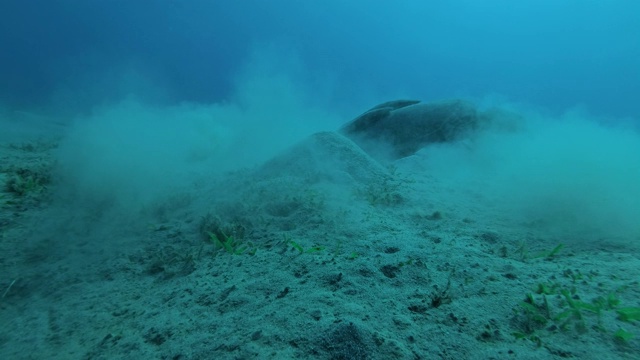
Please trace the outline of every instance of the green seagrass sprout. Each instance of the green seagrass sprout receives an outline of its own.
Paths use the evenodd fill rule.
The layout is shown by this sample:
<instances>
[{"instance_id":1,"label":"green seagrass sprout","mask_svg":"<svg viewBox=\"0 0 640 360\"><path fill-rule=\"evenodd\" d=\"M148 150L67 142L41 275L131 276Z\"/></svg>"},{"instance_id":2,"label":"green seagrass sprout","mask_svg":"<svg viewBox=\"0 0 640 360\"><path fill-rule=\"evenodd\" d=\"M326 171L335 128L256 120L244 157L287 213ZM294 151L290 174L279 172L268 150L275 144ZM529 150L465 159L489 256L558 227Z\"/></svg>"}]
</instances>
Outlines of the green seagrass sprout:
<instances>
[{"instance_id":1,"label":"green seagrass sprout","mask_svg":"<svg viewBox=\"0 0 640 360\"><path fill-rule=\"evenodd\" d=\"M228 236L223 232L221 230L222 239L217 235L213 232L207 231L210 241L218 248L222 248L228 253L234 255L241 255L246 252L251 255L255 255L256 249L254 248L250 249L250 245L243 245L236 239L232 236Z\"/></svg>"}]
</instances>

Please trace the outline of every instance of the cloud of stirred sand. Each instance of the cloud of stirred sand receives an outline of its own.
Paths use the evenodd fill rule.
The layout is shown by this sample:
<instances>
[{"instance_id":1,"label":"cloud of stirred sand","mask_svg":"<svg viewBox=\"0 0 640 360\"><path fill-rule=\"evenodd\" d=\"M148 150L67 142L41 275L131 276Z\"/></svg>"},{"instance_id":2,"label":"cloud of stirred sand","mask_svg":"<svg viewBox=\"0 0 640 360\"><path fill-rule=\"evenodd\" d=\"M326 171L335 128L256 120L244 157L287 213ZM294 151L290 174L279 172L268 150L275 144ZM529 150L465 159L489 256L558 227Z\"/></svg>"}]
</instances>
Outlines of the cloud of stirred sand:
<instances>
[{"instance_id":1,"label":"cloud of stirred sand","mask_svg":"<svg viewBox=\"0 0 640 360\"><path fill-rule=\"evenodd\" d=\"M582 233L588 238L609 237L640 238L640 133L630 125L601 123L580 112L569 112L559 118L545 117L531 113L521 112L524 116L519 131L507 131L487 132L471 143L435 147L427 149L425 153L434 175L449 180L457 186L468 187L487 196L504 213L514 217L523 224L534 225L563 232Z\"/></svg>"},{"instance_id":2,"label":"cloud of stirred sand","mask_svg":"<svg viewBox=\"0 0 640 360\"><path fill-rule=\"evenodd\" d=\"M229 102L213 104L149 105L131 98L112 105L96 108L91 116L77 119L66 134L58 153L60 183L74 198L116 204L121 208L136 210L179 189L187 189L221 172L259 164L310 134L322 130L334 130L349 119L332 112L330 104L319 101L295 56L264 47L255 51L237 79L236 92ZM579 112L571 112L559 117L542 116L535 112L513 108L523 119L517 131L488 131L470 142L432 146L422 151L429 173L456 188L469 188L493 200L497 208L524 223L538 223L545 227L581 231L592 236L640 236L640 137L637 128L603 123ZM361 111L376 104L365 104ZM509 108L509 104L493 104Z\"/></svg>"},{"instance_id":3,"label":"cloud of stirred sand","mask_svg":"<svg viewBox=\"0 0 640 360\"><path fill-rule=\"evenodd\" d=\"M132 97L112 105L96 108L90 116L77 119L71 127L60 147L59 156L61 182L81 197L118 204L125 207L138 207L172 191L177 187L187 188L194 182L221 172L251 166L262 162L313 132L334 129L340 124L341 119L322 109L305 89L295 69L301 68L293 56L282 58L272 47L261 47L256 49L237 78L235 95L227 102L212 104L148 105Z\"/></svg>"}]
</instances>

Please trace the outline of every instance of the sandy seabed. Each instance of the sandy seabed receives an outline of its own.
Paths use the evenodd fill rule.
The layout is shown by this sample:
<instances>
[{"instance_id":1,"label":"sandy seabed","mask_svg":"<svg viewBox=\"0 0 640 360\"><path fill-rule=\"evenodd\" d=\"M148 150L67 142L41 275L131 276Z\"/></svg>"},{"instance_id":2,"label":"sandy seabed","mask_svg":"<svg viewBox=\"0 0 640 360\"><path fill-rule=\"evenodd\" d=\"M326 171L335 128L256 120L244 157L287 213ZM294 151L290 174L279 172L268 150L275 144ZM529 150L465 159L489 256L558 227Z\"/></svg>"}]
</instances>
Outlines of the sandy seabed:
<instances>
[{"instance_id":1,"label":"sandy seabed","mask_svg":"<svg viewBox=\"0 0 640 360\"><path fill-rule=\"evenodd\" d=\"M640 328L638 322L640 263L637 240L601 237L584 242L585 231L549 231L543 219L521 219L504 212L497 200L483 195L483 184L463 189L432 174L423 166L422 153L382 166L336 133L317 134L258 168L233 172L183 188L132 211L104 201L73 201L57 192L63 185L55 174L56 139L0 144L0 264L2 271L0 294L0 359L457 359L636 359L640 357Z\"/></svg>"}]
</instances>

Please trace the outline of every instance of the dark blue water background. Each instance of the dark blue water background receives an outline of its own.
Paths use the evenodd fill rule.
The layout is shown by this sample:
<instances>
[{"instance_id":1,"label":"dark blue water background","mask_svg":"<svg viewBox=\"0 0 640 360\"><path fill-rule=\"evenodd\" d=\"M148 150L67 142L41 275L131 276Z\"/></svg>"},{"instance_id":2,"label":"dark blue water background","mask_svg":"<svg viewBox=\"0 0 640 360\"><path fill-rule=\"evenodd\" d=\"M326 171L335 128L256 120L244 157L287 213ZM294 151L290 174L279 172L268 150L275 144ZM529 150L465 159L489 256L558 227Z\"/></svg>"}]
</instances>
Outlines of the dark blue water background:
<instances>
[{"instance_id":1,"label":"dark blue water background","mask_svg":"<svg viewBox=\"0 0 640 360\"><path fill-rule=\"evenodd\" d=\"M404 96L426 100L454 97L480 98L491 93L558 112L577 105L604 117L640 117L640 2L628 0L608 1L554 0L518 1L496 0L437 1L327 0L320 1L276 0L201 1L81 0L3 0L0 4L0 103L11 108L82 112L99 103L114 101L132 92L147 101L172 104L184 101L207 103L223 101L231 97L235 80L255 47L269 47L281 57L294 56L301 68L294 75L311 92L318 91L335 109L349 108L349 104Z\"/></svg>"}]
</instances>

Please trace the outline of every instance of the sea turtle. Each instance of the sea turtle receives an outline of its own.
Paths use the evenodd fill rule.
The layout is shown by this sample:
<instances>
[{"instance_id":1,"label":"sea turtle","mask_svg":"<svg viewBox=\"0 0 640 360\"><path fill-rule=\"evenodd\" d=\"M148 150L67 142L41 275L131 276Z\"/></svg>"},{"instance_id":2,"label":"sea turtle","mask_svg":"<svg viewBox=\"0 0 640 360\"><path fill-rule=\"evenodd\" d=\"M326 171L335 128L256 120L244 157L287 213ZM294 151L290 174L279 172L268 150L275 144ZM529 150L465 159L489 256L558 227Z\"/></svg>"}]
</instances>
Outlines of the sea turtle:
<instances>
[{"instance_id":1,"label":"sea turtle","mask_svg":"<svg viewBox=\"0 0 640 360\"><path fill-rule=\"evenodd\" d=\"M411 155L428 144L454 141L462 139L477 130L484 123L488 121L488 117L479 112L474 105L469 102L461 100L452 100L429 103L422 103L416 100L394 100L377 105L343 126L339 131L362 147L365 151L379 155L380 147L386 147L393 160Z\"/></svg>"}]
</instances>

